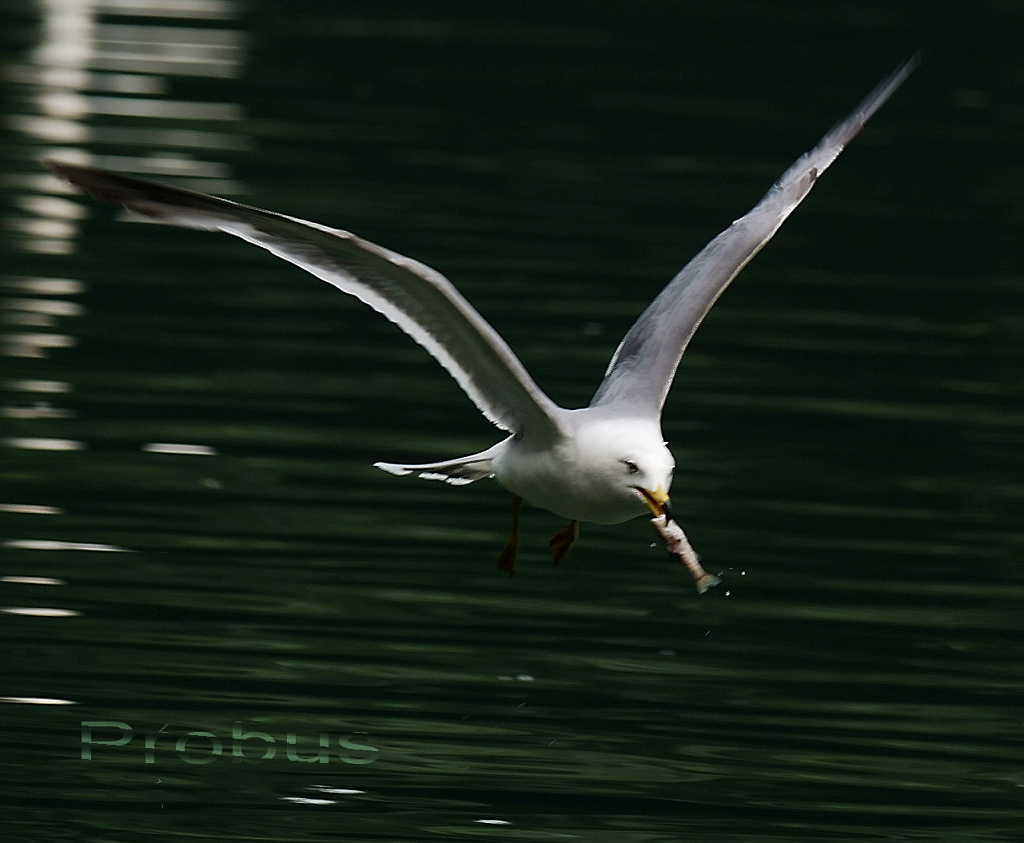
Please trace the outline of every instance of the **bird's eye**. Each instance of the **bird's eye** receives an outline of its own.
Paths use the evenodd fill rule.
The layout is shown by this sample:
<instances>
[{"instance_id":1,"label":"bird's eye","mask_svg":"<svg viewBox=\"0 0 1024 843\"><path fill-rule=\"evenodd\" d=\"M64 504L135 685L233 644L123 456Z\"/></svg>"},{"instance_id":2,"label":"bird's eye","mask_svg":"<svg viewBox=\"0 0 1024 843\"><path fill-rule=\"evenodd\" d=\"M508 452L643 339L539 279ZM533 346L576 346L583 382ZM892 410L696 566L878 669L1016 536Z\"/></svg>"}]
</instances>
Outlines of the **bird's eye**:
<instances>
[{"instance_id":1,"label":"bird's eye","mask_svg":"<svg viewBox=\"0 0 1024 843\"><path fill-rule=\"evenodd\" d=\"M629 474L634 475L639 473L639 469L638 465L634 462L629 460L623 460Z\"/></svg>"}]
</instances>

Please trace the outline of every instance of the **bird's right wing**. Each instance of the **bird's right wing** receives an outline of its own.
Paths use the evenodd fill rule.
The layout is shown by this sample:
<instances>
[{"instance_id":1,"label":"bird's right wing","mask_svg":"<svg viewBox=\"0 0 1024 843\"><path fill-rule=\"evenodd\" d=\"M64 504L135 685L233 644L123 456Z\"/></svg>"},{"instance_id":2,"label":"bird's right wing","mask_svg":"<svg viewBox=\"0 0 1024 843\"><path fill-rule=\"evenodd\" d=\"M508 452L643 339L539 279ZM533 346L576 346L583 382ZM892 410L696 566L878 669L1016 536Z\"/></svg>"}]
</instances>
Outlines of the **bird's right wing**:
<instances>
[{"instance_id":1,"label":"bird's right wing","mask_svg":"<svg viewBox=\"0 0 1024 843\"><path fill-rule=\"evenodd\" d=\"M902 65L870 93L851 114L833 127L812 150L797 159L754 208L731 224L690 261L660 293L627 332L610 363L604 379L591 402L591 406L619 405L643 412L660 413L682 354L700 323L725 288L769 240L810 191L816 181L877 110L905 80L918 64L917 56Z\"/></svg>"},{"instance_id":2,"label":"bird's right wing","mask_svg":"<svg viewBox=\"0 0 1024 843\"><path fill-rule=\"evenodd\" d=\"M557 431L557 407L541 390L503 339L442 274L423 264L341 230L198 193L95 168L53 161L47 163L55 174L100 199L118 204L147 218L184 227L228 233L260 247L348 293L388 318L428 351L447 370L488 420L504 430L520 434L526 427L541 435Z\"/></svg>"}]
</instances>

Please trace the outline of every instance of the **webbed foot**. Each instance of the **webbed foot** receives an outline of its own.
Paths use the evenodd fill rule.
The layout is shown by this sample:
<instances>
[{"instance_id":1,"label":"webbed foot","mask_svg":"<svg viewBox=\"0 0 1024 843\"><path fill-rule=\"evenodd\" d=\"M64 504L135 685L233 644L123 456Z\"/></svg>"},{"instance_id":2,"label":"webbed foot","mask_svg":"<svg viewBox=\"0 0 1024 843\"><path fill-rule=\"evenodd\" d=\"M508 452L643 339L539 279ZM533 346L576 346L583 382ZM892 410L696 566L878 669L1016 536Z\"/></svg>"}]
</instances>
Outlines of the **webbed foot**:
<instances>
[{"instance_id":1,"label":"webbed foot","mask_svg":"<svg viewBox=\"0 0 1024 843\"><path fill-rule=\"evenodd\" d=\"M567 523L557 532L553 535L549 541L554 566L557 566L566 557L579 537L579 522L574 520Z\"/></svg>"}]
</instances>

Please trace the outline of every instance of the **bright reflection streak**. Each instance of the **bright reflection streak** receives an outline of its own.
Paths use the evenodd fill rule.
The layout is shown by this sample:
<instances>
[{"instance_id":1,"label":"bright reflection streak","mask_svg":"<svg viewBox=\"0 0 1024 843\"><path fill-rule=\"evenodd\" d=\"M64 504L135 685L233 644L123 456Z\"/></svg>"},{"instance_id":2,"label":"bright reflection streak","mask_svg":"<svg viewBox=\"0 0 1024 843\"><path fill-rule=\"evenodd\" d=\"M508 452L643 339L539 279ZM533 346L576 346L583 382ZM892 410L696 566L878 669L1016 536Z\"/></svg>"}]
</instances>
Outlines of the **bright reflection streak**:
<instances>
[{"instance_id":1,"label":"bright reflection streak","mask_svg":"<svg viewBox=\"0 0 1024 843\"><path fill-rule=\"evenodd\" d=\"M142 94L151 95L166 95L168 91L168 83L159 77L134 73L109 73L105 74L93 74L90 80L90 88L95 91L110 93L138 95Z\"/></svg>"},{"instance_id":2,"label":"bright reflection streak","mask_svg":"<svg viewBox=\"0 0 1024 843\"><path fill-rule=\"evenodd\" d=\"M218 454L217 450L211 446L190 444L168 443L148 443L142 446L143 451L151 453L178 455L197 455L212 456Z\"/></svg>"},{"instance_id":3,"label":"bright reflection streak","mask_svg":"<svg viewBox=\"0 0 1024 843\"><path fill-rule=\"evenodd\" d=\"M85 286L83 282L72 279L25 277L12 277L3 280L2 286L8 289L36 295L76 295L85 291Z\"/></svg>"},{"instance_id":4,"label":"bright reflection streak","mask_svg":"<svg viewBox=\"0 0 1024 843\"><path fill-rule=\"evenodd\" d=\"M242 31L222 23L194 25L198 21L226 21L238 17L237 0L37 0L40 37L25 59L4 62L4 78L21 87L18 101L29 113L0 115L5 131L20 139L20 161L35 162L48 157L156 176L174 176L194 179L199 190L223 194L243 193L226 164L192 158L200 150L245 149L247 138L227 132L244 117L241 107L231 101L176 99L176 90L210 91L210 82L192 86L187 77L203 80L232 79L240 74L246 45ZM76 340L59 320L81 316L85 309L71 298L84 292L85 284L73 279L16 277L0 279L0 287L13 294L0 302L0 355L44 359L54 350L74 347ZM33 163L25 171L9 174L10 217L2 221L23 251L51 255L70 254L76 247L82 221L93 213L75 191ZM26 395L0 406L0 418L27 421L72 418L73 412ZM75 439L39 436L0 437L0 447L53 452L82 451L87 445ZM0 547L45 550L126 551L109 545L24 539L8 541ZM70 393L71 385L57 380L9 379L0 383L3 390L40 395ZM212 446L184 443L148 443L143 450L157 454L213 456L218 453ZM19 504L0 504L0 512L15 514L62 514L58 508ZM233 83L217 83L233 91Z\"/></svg>"},{"instance_id":5,"label":"bright reflection streak","mask_svg":"<svg viewBox=\"0 0 1024 843\"><path fill-rule=\"evenodd\" d=\"M50 515L60 515L64 514L63 510L57 507L40 505L26 504L6 504L0 503L0 512L15 514Z\"/></svg>"},{"instance_id":6,"label":"bright reflection streak","mask_svg":"<svg viewBox=\"0 0 1024 843\"><path fill-rule=\"evenodd\" d=\"M65 581L53 578L28 576L5 576L0 578L0 582L14 584L37 585L66 585Z\"/></svg>"},{"instance_id":7,"label":"bright reflection streak","mask_svg":"<svg viewBox=\"0 0 1024 843\"><path fill-rule=\"evenodd\" d=\"M25 64L12 64L10 76L34 92L34 114L8 116L4 121L32 142L48 144L84 144L89 138L84 119L88 114L88 103L81 93L89 81L88 63L94 51L94 21L97 0L39 0L41 33L38 44ZM18 204L21 214L7 221L8 228L21 234L17 244L26 251L54 255L71 253L78 230L78 218L60 204L33 204L34 200L46 198L23 194ZM39 350L8 343L4 353L20 356L43 356ZM43 157L48 152L35 146L30 155L34 160Z\"/></svg>"},{"instance_id":8,"label":"bright reflection streak","mask_svg":"<svg viewBox=\"0 0 1024 843\"><path fill-rule=\"evenodd\" d=\"M0 696L0 703L24 704L43 705L75 705L80 703L73 701L57 698L46 698L11 696Z\"/></svg>"},{"instance_id":9,"label":"bright reflection streak","mask_svg":"<svg viewBox=\"0 0 1024 843\"><path fill-rule=\"evenodd\" d=\"M56 321L51 317L44 315L21 312L12 312L10 313L0 314L0 320L6 324L18 326L22 328L48 328L56 326ZM21 350L8 348L4 352L10 356L22 356L24 355L13 354L12 351Z\"/></svg>"},{"instance_id":10,"label":"bright reflection streak","mask_svg":"<svg viewBox=\"0 0 1024 843\"><path fill-rule=\"evenodd\" d=\"M170 18L176 17L192 19L231 19L235 13L235 5L233 0L150 0L146 4L136 0L102 0L102 11L111 13L137 16L156 16Z\"/></svg>"},{"instance_id":11,"label":"bright reflection streak","mask_svg":"<svg viewBox=\"0 0 1024 843\"><path fill-rule=\"evenodd\" d=\"M191 101L170 101L155 99L108 97L89 97L87 109L96 114L161 119L177 119L227 121L239 120L242 115L240 107L230 103L211 103Z\"/></svg>"},{"instance_id":12,"label":"bright reflection streak","mask_svg":"<svg viewBox=\"0 0 1024 843\"><path fill-rule=\"evenodd\" d=\"M68 335L36 333L7 334L0 338L3 342L2 353L8 356L28 358L45 358L47 350L57 348L65 348L74 346L76 342L74 338Z\"/></svg>"},{"instance_id":13,"label":"bright reflection streak","mask_svg":"<svg viewBox=\"0 0 1024 843\"><path fill-rule=\"evenodd\" d=\"M353 789L349 788L339 788L323 785L313 785L308 789L326 793L340 795L358 795L365 794L364 790Z\"/></svg>"},{"instance_id":14,"label":"bright reflection streak","mask_svg":"<svg viewBox=\"0 0 1024 843\"><path fill-rule=\"evenodd\" d=\"M41 540L24 539L20 540L10 540L3 542L0 546L12 549L25 549L51 551L62 550L108 552L133 552L124 548L106 544L50 540Z\"/></svg>"},{"instance_id":15,"label":"bright reflection streak","mask_svg":"<svg viewBox=\"0 0 1024 843\"><path fill-rule=\"evenodd\" d=\"M66 199L55 197L32 195L18 196L15 203L19 208L37 216L71 220L80 220L85 218L88 212L84 206Z\"/></svg>"},{"instance_id":16,"label":"bright reflection streak","mask_svg":"<svg viewBox=\"0 0 1024 843\"><path fill-rule=\"evenodd\" d=\"M27 420L50 419L61 419L74 418L77 414L71 410L42 404L31 406L6 406L0 407L0 417L6 418Z\"/></svg>"},{"instance_id":17,"label":"bright reflection streak","mask_svg":"<svg viewBox=\"0 0 1024 843\"><path fill-rule=\"evenodd\" d=\"M13 391L18 391L48 394L68 393L72 391L72 387L70 383L59 381L21 379L0 381L0 387Z\"/></svg>"},{"instance_id":18,"label":"bright reflection streak","mask_svg":"<svg viewBox=\"0 0 1024 843\"><path fill-rule=\"evenodd\" d=\"M33 238L41 240L66 241L77 232L77 226L66 221L43 218L18 218L12 220L9 225L11 229Z\"/></svg>"},{"instance_id":19,"label":"bright reflection streak","mask_svg":"<svg viewBox=\"0 0 1024 843\"><path fill-rule=\"evenodd\" d=\"M23 616L42 617L58 618L59 617L80 617L82 613L74 610L44 607L0 607L0 613Z\"/></svg>"},{"instance_id":20,"label":"bright reflection streak","mask_svg":"<svg viewBox=\"0 0 1024 843\"><path fill-rule=\"evenodd\" d=\"M240 32L223 29L209 29L161 26L115 24L103 24L98 27L94 55L90 63L92 67L104 70L124 70L166 74L231 78L239 74L242 56L242 40Z\"/></svg>"},{"instance_id":21,"label":"bright reflection streak","mask_svg":"<svg viewBox=\"0 0 1024 843\"><path fill-rule=\"evenodd\" d=\"M48 91L39 97L37 103L40 111L45 115L52 118L68 120L80 120L86 118L89 113L89 99L78 92L61 90L63 91Z\"/></svg>"},{"instance_id":22,"label":"bright reflection streak","mask_svg":"<svg viewBox=\"0 0 1024 843\"><path fill-rule=\"evenodd\" d=\"M85 443L76 440L38 437L14 437L0 440L0 445L27 450L54 451L73 451L84 450L86 447Z\"/></svg>"},{"instance_id":23,"label":"bright reflection streak","mask_svg":"<svg viewBox=\"0 0 1024 843\"><path fill-rule=\"evenodd\" d=\"M14 277L0 279L0 288L15 292L16 296L0 300L0 321L23 328L56 329L60 318L80 316L84 309L76 302L42 297L73 295L83 291L84 285L80 282L68 279ZM16 198L15 203L31 214L14 221L14 228L34 227L53 236L61 232L66 235L72 235L82 214L81 207L61 198L26 194ZM71 336L58 333L21 332L0 334L0 350L4 355L27 358L44 358L49 349L71 347L75 341Z\"/></svg>"},{"instance_id":24,"label":"bright reflection streak","mask_svg":"<svg viewBox=\"0 0 1024 843\"><path fill-rule=\"evenodd\" d=\"M60 300L29 299L19 298L17 299L5 299L0 304L12 310L18 310L53 316L80 316L84 310L79 304Z\"/></svg>"},{"instance_id":25,"label":"bright reflection streak","mask_svg":"<svg viewBox=\"0 0 1024 843\"><path fill-rule=\"evenodd\" d=\"M221 25L181 25L177 22L221 21L237 17L237 2L225 0L38 0L41 29L40 40L25 62L5 65L5 76L27 89L31 113L6 116L3 121L33 145L28 156L33 160L51 157L91 164L97 145L121 150L128 146L185 150L245 148L245 140L215 129L241 121L243 109L233 102L176 99L170 78L233 79L241 73L245 47L243 32ZM72 192L56 178L41 173L38 179L24 173L15 184L24 193L14 203L16 210L6 227L20 235L16 243L27 252L57 255L73 252L86 206L61 200ZM200 176L201 163L184 161L168 171ZM240 192L226 174L218 174L217 192ZM137 125L152 122L180 121L183 128ZM18 356L39 356L22 347L15 348ZM157 18L169 18L179 25L168 25ZM118 22L110 22L106 15L116 15Z\"/></svg>"},{"instance_id":26,"label":"bright reflection streak","mask_svg":"<svg viewBox=\"0 0 1024 843\"><path fill-rule=\"evenodd\" d=\"M24 134L49 143L66 144L77 144L85 142L88 137L88 131L85 125L75 121L52 117L32 115L22 115L10 118L12 125Z\"/></svg>"}]
</instances>

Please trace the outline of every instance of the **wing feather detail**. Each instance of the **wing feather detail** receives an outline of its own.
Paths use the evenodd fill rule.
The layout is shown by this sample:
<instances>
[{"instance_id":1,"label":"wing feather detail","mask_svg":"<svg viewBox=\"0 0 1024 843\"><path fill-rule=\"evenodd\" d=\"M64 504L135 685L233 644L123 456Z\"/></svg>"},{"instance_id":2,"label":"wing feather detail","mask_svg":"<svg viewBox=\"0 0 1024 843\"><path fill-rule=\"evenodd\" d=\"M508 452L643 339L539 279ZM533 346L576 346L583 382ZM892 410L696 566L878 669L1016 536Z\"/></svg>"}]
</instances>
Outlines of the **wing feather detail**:
<instances>
[{"instance_id":1,"label":"wing feather detail","mask_svg":"<svg viewBox=\"0 0 1024 843\"><path fill-rule=\"evenodd\" d=\"M831 129L813 149L799 158L748 213L735 221L704 248L669 283L634 323L617 349L590 406L622 405L641 412L660 414L683 352L706 314L733 279L762 248L809 193L819 177L918 65L916 55L883 81L850 114Z\"/></svg>"},{"instance_id":2,"label":"wing feather detail","mask_svg":"<svg viewBox=\"0 0 1024 843\"><path fill-rule=\"evenodd\" d=\"M526 427L536 432L556 430L558 408L540 389L504 340L443 275L430 267L345 231L219 198L105 170L53 161L47 164L55 174L100 199L117 204L149 219L188 228L224 232L256 245L320 278L379 312L421 345L446 369L487 419L504 430L520 434Z\"/></svg>"}]
</instances>

